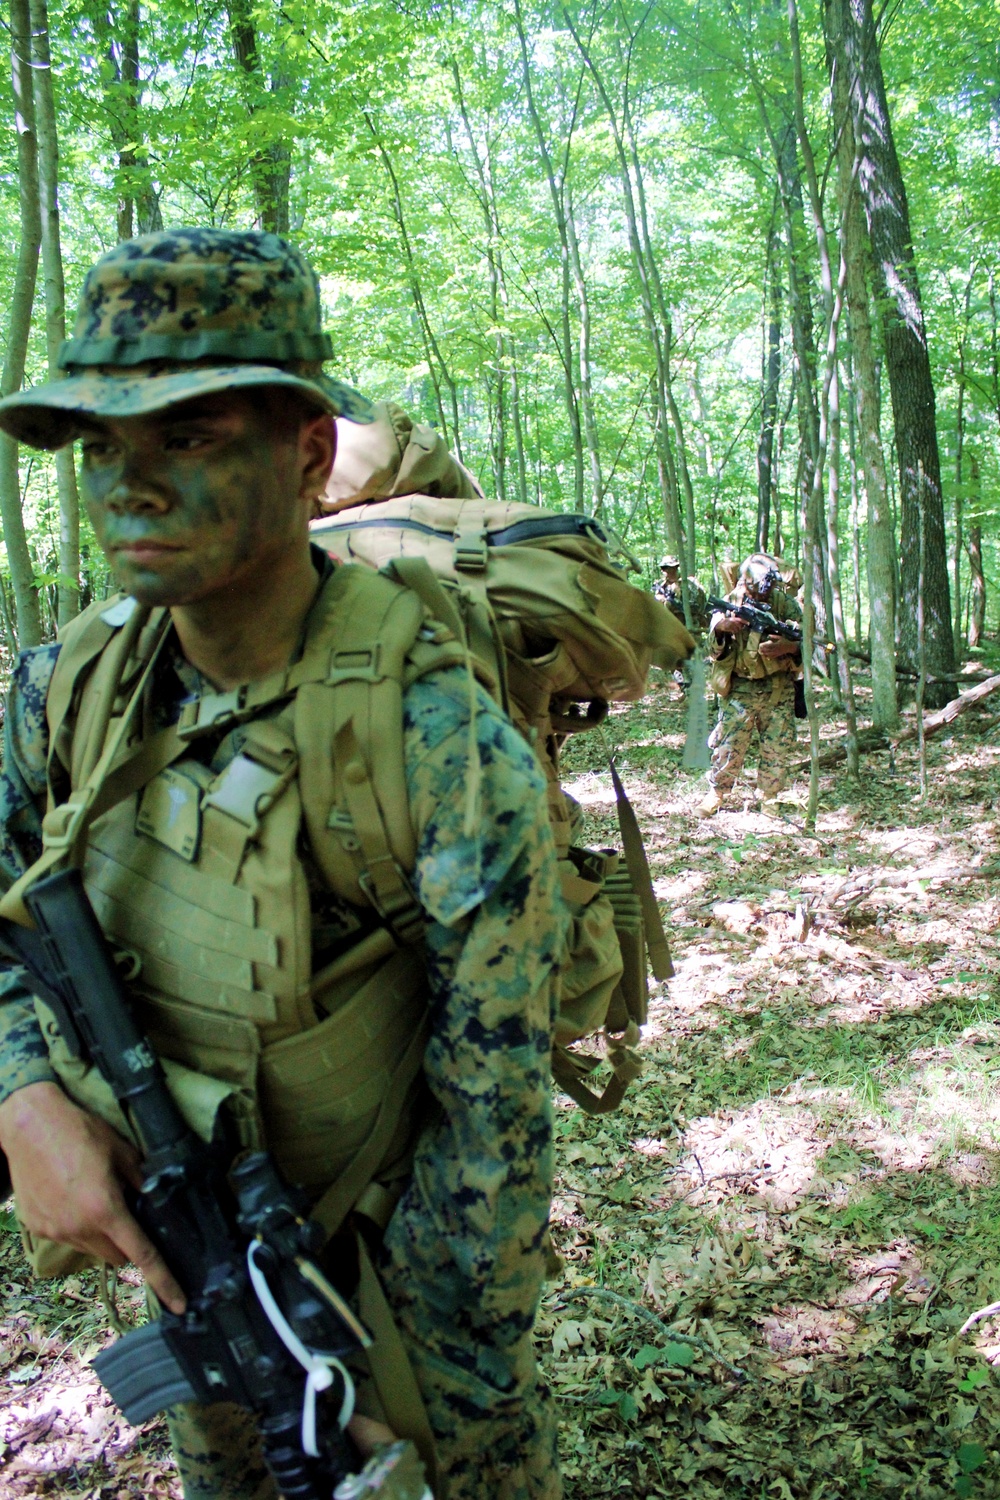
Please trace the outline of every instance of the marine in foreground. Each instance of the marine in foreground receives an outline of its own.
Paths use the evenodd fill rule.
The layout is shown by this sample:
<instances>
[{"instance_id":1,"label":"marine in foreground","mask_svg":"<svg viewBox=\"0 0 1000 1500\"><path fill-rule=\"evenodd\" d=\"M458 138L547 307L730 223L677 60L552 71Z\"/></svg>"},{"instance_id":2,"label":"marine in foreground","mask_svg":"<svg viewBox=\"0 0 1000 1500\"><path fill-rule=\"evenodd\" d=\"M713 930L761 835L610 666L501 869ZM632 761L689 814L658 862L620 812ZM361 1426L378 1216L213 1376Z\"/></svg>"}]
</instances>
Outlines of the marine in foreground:
<instances>
[{"instance_id":1,"label":"marine in foreground","mask_svg":"<svg viewBox=\"0 0 1000 1500\"><path fill-rule=\"evenodd\" d=\"M0 423L20 440L50 448L80 438L87 509L123 593L90 609L53 644L22 655L11 689L0 800L0 853L14 886L2 908L13 915L32 876L75 861L106 936L131 958L133 1011L164 1062L177 1107L200 1139L229 1142L234 1155L268 1146L288 1182L300 1183L330 1239L326 1255L370 1325L385 1313L359 1409L418 1443L429 1469L436 1461L419 1429L429 1420L437 1466L435 1494L455 1500L548 1500L559 1495L551 1401L536 1372L530 1336L542 1279L552 1168L549 1045L563 918L542 781L532 754L482 690L471 698L465 657L403 587L310 550L307 524L334 462L336 415L364 422L368 403L327 376L315 276L294 249L272 235L191 229L125 242L92 268L63 362L68 378L6 400ZM67 1269L75 1256L138 1265L160 1304L181 1315L185 1293L127 1205L143 1174L133 1133L102 1078L69 1054L44 1002L8 971L0 1015L0 1139L10 1161L20 1217L38 1270ZM229 1404L184 1403L170 1412L171 1434L188 1500L267 1500L278 1492L246 1412ZM391 1409L399 1382L376 1365L396 1330L427 1412ZM472 753L479 759L479 821L470 833L464 792ZM389 740L401 742L406 786L386 785Z\"/></svg>"}]
</instances>

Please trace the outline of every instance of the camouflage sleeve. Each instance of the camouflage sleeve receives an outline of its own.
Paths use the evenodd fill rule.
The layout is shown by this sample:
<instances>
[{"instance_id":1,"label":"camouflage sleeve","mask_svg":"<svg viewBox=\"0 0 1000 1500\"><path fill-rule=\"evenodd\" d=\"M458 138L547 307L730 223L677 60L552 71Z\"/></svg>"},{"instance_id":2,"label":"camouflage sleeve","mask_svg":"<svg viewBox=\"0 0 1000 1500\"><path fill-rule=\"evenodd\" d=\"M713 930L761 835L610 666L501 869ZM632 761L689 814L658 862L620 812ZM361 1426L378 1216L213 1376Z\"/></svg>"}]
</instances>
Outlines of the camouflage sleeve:
<instances>
[{"instance_id":1,"label":"camouflage sleeve","mask_svg":"<svg viewBox=\"0 0 1000 1500\"><path fill-rule=\"evenodd\" d=\"M7 699L0 776L0 872L6 887L30 866L41 851L41 823L44 806L48 736L45 714L46 696L58 653L58 643L22 651L14 668ZM54 1078L29 991L25 987L20 969L0 968L0 1102L24 1085Z\"/></svg>"},{"instance_id":2,"label":"camouflage sleeve","mask_svg":"<svg viewBox=\"0 0 1000 1500\"><path fill-rule=\"evenodd\" d=\"M781 609L780 618L784 621L801 624L803 617L801 608L794 596L783 592L781 596Z\"/></svg>"},{"instance_id":3,"label":"camouflage sleeve","mask_svg":"<svg viewBox=\"0 0 1000 1500\"><path fill-rule=\"evenodd\" d=\"M482 777L472 836L465 833L468 774L468 690L464 672L440 673L410 688L405 705L407 776L419 845L414 886L431 920L426 944L432 993L432 1033L425 1060L426 1079L441 1109L418 1143L413 1176L385 1237L382 1265L390 1298L398 1313L435 1430L452 1500L488 1494L498 1500L552 1500L559 1494L551 1402L535 1370L531 1332L542 1283L553 1171L550 1042L557 968L567 918L560 897L543 779L531 750L482 692L477 699L476 739Z\"/></svg>"},{"instance_id":4,"label":"camouflage sleeve","mask_svg":"<svg viewBox=\"0 0 1000 1500\"><path fill-rule=\"evenodd\" d=\"M13 672L7 698L4 726L2 767L0 771L0 865L6 883L14 880L30 866L41 852L41 827L46 787L46 768L49 744L45 710L47 692L60 647L55 643L20 652Z\"/></svg>"}]
</instances>

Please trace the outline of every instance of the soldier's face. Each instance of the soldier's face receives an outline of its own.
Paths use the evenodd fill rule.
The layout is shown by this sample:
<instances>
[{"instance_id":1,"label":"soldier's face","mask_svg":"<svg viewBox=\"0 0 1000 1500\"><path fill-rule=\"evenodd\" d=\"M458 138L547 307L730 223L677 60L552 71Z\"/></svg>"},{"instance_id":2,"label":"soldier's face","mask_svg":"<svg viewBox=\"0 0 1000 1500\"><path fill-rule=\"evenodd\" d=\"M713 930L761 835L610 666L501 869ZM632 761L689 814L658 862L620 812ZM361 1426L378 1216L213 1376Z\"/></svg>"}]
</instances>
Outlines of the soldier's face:
<instances>
[{"instance_id":1,"label":"soldier's face","mask_svg":"<svg viewBox=\"0 0 1000 1500\"><path fill-rule=\"evenodd\" d=\"M679 568L667 568L662 570L663 581L668 584L676 584L679 580Z\"/></svg>"},{"instance_id":2,"label":"soldier's face","mask_svg":"<svg viewBox=\"0 0 1000 1500\"><path fill-rule=\"evenodd\" d=\"M307 548L311 497L323 489L336 449L334 423L324 416L283 424L269 419L259 403L241 392L211 394L149 416L92 420L82 438L82 483L87 509L100 544L111 562L122 588L146 605L182 605L247 588L264 589L294 550Z\"/></svg>"}]
</instances>

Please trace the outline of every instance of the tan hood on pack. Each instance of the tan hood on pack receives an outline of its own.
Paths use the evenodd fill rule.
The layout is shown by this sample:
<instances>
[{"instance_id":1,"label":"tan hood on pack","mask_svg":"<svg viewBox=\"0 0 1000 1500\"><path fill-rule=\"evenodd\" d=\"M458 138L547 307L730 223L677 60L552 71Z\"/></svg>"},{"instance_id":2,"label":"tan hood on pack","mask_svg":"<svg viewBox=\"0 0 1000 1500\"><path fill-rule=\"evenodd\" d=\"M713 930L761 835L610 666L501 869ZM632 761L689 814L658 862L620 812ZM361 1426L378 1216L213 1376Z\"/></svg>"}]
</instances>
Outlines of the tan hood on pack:
<instances>
[{"instance_id":1,"label":"tan hood on pack","mask_svg":"<svg viewBox=\"0 0 1000 1500\"><path fill-rule=\"evenodd\" d=\"M470 499L483 498L483 492L470 472L452 456L444 439L430 425L414 422L400 407L388 401L374 406L374 420L362 428L353 422L337 420L337 454L325 494L319 500L320 514L331 514L365 502L416 494L442 498Z\"/></svg>"}]
</instances>

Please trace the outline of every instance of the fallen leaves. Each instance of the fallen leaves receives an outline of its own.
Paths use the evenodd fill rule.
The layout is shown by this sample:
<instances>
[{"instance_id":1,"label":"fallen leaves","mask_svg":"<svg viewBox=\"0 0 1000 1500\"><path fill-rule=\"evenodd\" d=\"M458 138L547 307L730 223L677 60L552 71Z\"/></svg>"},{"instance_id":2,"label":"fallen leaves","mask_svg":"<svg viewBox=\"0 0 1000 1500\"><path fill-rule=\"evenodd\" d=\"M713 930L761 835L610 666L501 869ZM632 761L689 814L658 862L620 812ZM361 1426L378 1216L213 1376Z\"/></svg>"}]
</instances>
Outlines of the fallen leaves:
<instances>
[{"instance_id":1,"label":"fallen leaves","mask_svg":"<svg viewBox=\"0 0 1000 1500\"><path fill-rule=\"evenodd\" d=\"M911 799L915 767L901 747L895 776L871 762L861 789L828 778L815 841L760 817L746 794L707 825L693 816L701 788L675 774L672 726L683 712L667 688L614 714L607 725L649 841L657 892L672 908L676 978L654 996L646 1074L617 1115L595 1122L559 1105L560 1197L553 1230L566 1262L563 1279L548 1291L540 1332L547 1373L564 1400L567 1493L587 1498L623 1494L705 1500L842 1500L868 1494L915 1500L992 1496L1000 1490L1000 1374L1000 1313L958 1335L968 1314L1000 1297L1000 1174L998 1168L1000 989L997 901L976 878L997 859L1000 754L963 721L928 747L934 793L931 806ZM569 1369L549 1352L549 1312L589 1283L657 1311L663 1335L637 1343L635 1320L609 1302L588 1301L588 1338ZM616 837L599 751L579 735L569 749L570 772L587 790L588 840L605 845ZM699 1349L686 1367L671 1367L663 1352L680 1334L694 1335L748 1374L740 1383ZM661 746L655 765L643 751L628 775L632 738ZM608 1190L626 1175L632 1204L615 1204Z\"/></svg>"}]
</instances>

